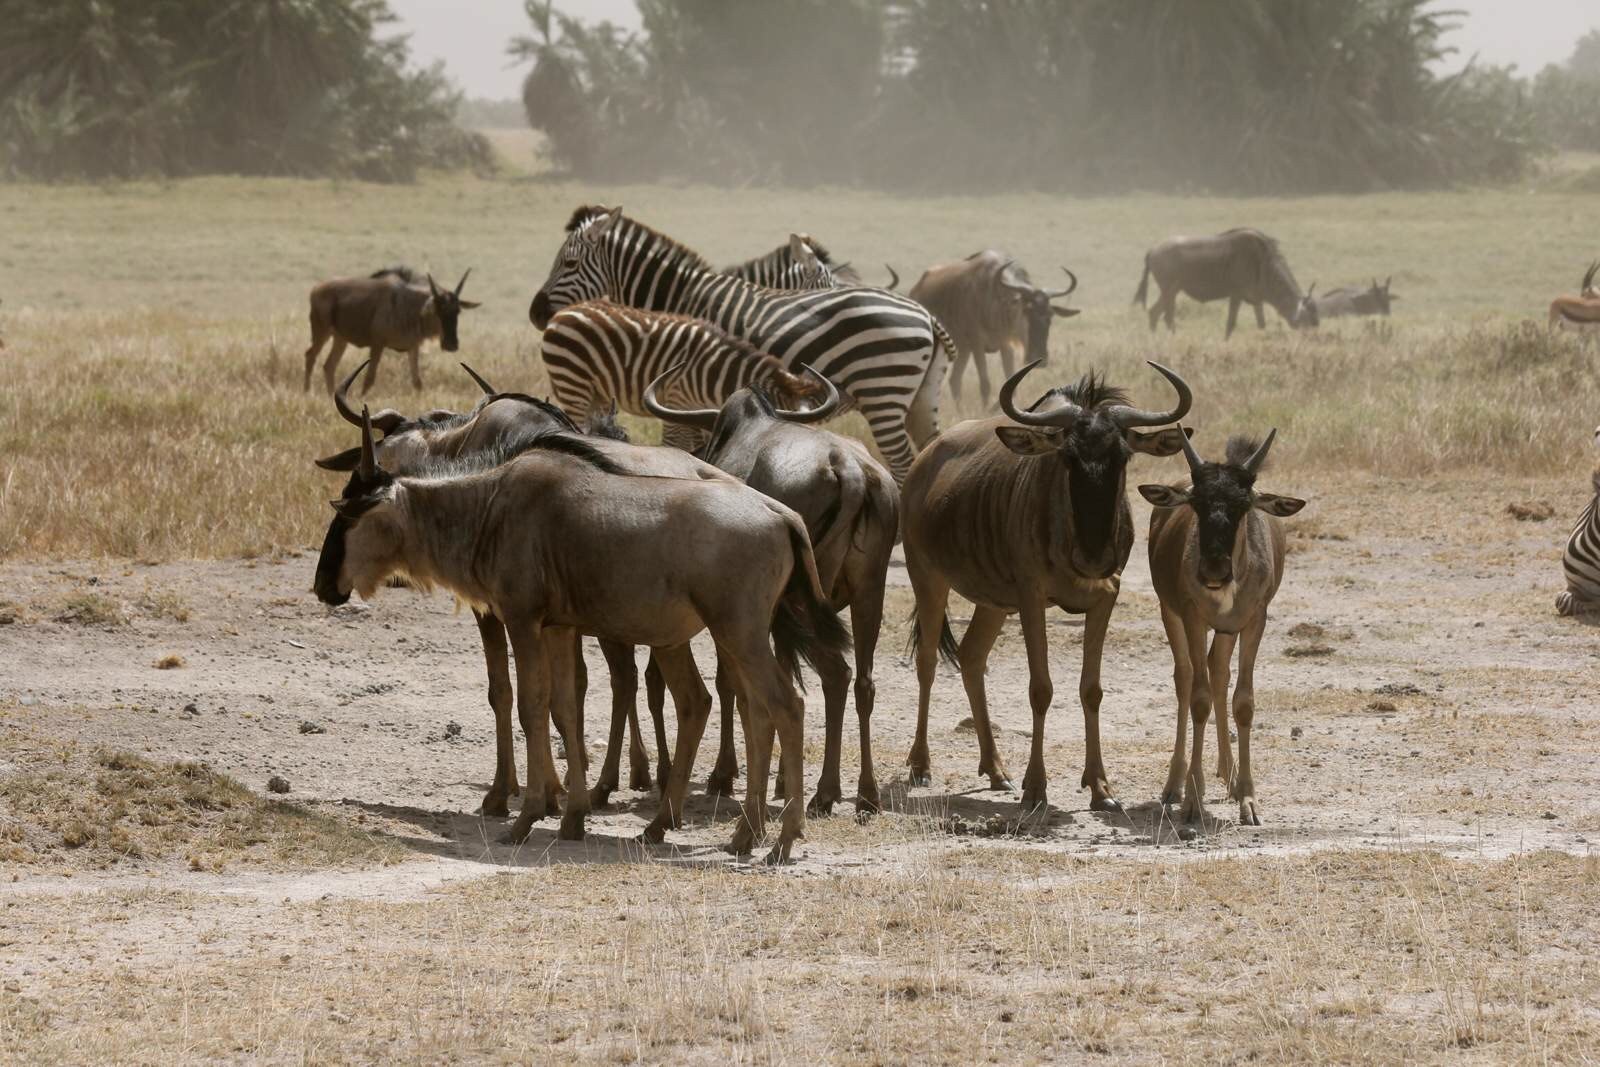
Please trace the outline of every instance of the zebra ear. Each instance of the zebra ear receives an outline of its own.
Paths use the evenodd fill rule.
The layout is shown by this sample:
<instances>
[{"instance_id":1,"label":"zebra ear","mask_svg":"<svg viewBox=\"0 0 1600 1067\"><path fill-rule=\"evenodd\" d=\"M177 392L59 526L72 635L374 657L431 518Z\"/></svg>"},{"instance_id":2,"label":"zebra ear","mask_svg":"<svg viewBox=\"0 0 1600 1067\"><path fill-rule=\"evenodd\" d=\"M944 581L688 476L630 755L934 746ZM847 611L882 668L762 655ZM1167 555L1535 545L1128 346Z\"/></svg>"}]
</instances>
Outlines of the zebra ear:
<instances>
[{"instance_id":1,"label":"zebra ear","mask_svg":"<svg viewBox=\"0 0 1600 1067\"><path fill-rule=\"evenodd\" d=\"M790 233L789 246L791 258L806 269L813 269L820 265L814 250L810 246L803 234Z\"/></svg>"},{"instance_id":2,"label":"zebra ear","mask_svg":"<svg viewBox=\"0 0 1600 1067\"><path fill-rule=\"evenodd\" d=\"M585 238L592 242L598 241L604 237L622 216L622 207L619 205L599 215L584 231Z\"/></svg>"}]
</instances>

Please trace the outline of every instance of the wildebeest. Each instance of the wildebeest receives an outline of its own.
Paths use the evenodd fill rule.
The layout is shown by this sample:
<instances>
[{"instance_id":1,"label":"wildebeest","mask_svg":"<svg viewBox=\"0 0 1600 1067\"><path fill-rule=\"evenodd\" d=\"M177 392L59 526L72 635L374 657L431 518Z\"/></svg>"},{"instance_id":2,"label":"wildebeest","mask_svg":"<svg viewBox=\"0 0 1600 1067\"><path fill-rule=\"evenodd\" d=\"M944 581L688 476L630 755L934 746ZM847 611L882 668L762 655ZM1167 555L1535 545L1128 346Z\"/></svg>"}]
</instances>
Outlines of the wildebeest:
<instances>
[{"instance_id":1,"label":"wildebeest","mask_svg":"<svg viewBox=\"0 0 1600 1067\"><path fill-rule=\"evenodd\" d=\"M1071 284L1062 290L1045 290L1033 285L1027 272L1005 253L991 249L974 253L959 261L939 264L927 269L908 294L929 310L952 337L957 352L949 377L952 396L959 397L965 365L970 358L976 365L982 402L987 406L991 394L986 354L998 351L1006 378L1015 371L1015 347L1022 346L1025 360L1048 362L1048 335L1053 318L1077 316L1079 310L1054 306L1051 301L1070 295L1077 287L1077 277L1063 266Z\"/></svg>"},{"instance_id":2,"label":"wildebeest","mask_svg":"<svg viewBox=\"0 0 1600 1067\"><path fill-rule=\"evenodd\" d=\"M1223 463L1204 463L1186 436L1181 441L1191 471L1188 485L1141 484L1139 491L1153 506L1149 536L1150 569L1174 663L1174 681L1178 704L1176 739L1162 802L1175 803L1182 788L1184 823L1194 827L1203 819L1204 775L1202 760L1205 726L1214 705L1218 711L1218 774L1239 804L1240 824L1259 825L1249 750L1254 710L1254 668L1270 604L1282 580L1287 539L1279 519L1300 512L1306 501L1257 491L1254 485L1277 433L1273 430L1263 443L1237 436L1229 439ZM1239 758L1236 772L1223 710L1228 704L1229 669L1236 641L1239 646L1238 678L1232 701L1233 720L1238 734ZM1192 754L1185 754L1185 729L1193 720ZM1215 633L1207 653L1207 631Z\"/></svg>"},{"instance_id":3,"label":"wildebeest","mask_svg":"<svg viewBox=\"0 0 1600 1067\"><path fill-rule=\"evenodd\" d=\"M808 527L821 585L835 610L850 609L855 648L855 696L859 728L861 768L856 795L857 810L878 811L880 798L872 760L870 722L875 700L873 668L890 556L898 537L898 492L891 476L860 442L811 425L830 415L839 403L839 393L819 375L828 397L818 408L806 411L782 411L760 387L739 389L718 408L687 410L669 407L658 395L681 369L676 367L646 389L644 407L667 422L695 427L710 434L701 457L797 512ZM813 662L822 681L826 712L826 738L823 770L808 811L826 814L842 796L839 773L845 703L852 673L842 655L825 655ZM731 712L721 669L718 684L722 705L722 740L711 786L730 791L734 772Z\"/></svg>"},{"instance_id":4,"label":"wildebeest","mask_svg":"<svg viewBox=\"0 0 1600 1067\"><path fill-rule=\"evenodd\" d=\"M328 391L334 392L337 366L348 344L369 349L363 394L373 385L383 352L388 349L407 352L413 389L421 389L419 358L422 343L437 336L444 351L455 352L459 346L457 327L460 311L481 306L476 302L461 299L460 294L471 269L464 273L453 291L439 288L429 273L425 286L413 284L409 267L385 268L366 278L348 278L320 283L310 291L311 342L305 354L303 389L309 390L312 371L324 345L332 338L332 347L323 368Z\"/></svg>"},{"instance_id":5,"label":"wildebeest","mask_svg":"<svg viewBox=\"0 0 1600 1067\"><path fill-rule=\"evenodd\" d=\"M918 457L902 490L903 532L907 570L917 599L914 635L919 692L917 734L908 760L914 785L931 781L927 736L929 701L939 652L954 658L960 668L980 746L979 774L988 774L993 788L1011 788L1010 775L996 750L989 721L984 682L986 660L1008 614L1019 613L1027 655L1034 734L1022 801L1024 814L1045 812L1047 793L1044 760L1045 719L1052 697L1045 615L1048 606L1086 615L1079 692L1085 721L1086 755L1082 784L1090 789L1093 810L1120 808L1108 783L1099 743L1100 655L1135 534L1125 491L1125 466L1135 452L1165 457L1181 450L1181 432L1173 427L1146 434L1137 428L1173 424L1190 410L1193 395L1181 376L1151 362L1176 391L1178 400L1170 411L1146 411L1129 406L1125 394L1089 373L1074 385L1050 391L1026 411L1013 405L1018 382L1039 364L1030 362L1005 382L998 397L1005 417L963 422L940 435ZM951 588L974 603L972 618L958 648L948 628L945 607Z\"/></svg>"},{"instance_id":6,"label":"wildebeest","mask_svg":"<svg viewBox=\"0 0 1600 1067\"><path fill-rule=\"evenodd\" d=\"M802 522L792 511L737 482L627 476L588 439L569 433L544 433L524 442L518 454L477 453L422 477L397 478L376 463L370 424L364 419L359 467L336 507L317 566L315 593L327 603L342 604L354 590L369 599L393 574L420 588L440 587L504 620L515 656L519 701L529 722L529 784L511 837L522 841L545 812L548 798L538 747L548 750L547 716L553 712L572 738L582 738L582 711L574 692L577 632L653 647L679 713L678 750L661 809L646 831L646 840L659 840L680 819L690 771L710 702L689 655L688 641L708 628L748 704L747 758L751 771L743 817L731 843L734 851L747 854L764 834L767 772L774 726L782 745L781 771L792 798L803 789L803 705L791 682L800 658L843 647L849 637L826 604ZM580 839L589 802L583 744L568 747L567 801L560 836ZM803 828L803 807L795 800L785 806L781 835L768 860L786 861Z\"/></svg>"},{"instance_id":7,"label":"wildebeest","mask_svg":"<svg viewBox=\"0 0 1600 1067\"><path fill-rule=\"evenodd\" d=\"M1593 332L1600 327L1600 290L1595 287L1595 277L1600 268L1600 261L1594 261L1583 276L1578 296L1561 296L1552 301L1549 311L1548 324L1551 329L1558 327L1586 332Z\"/></svg>"},{"instance_id":8,"label":"wildebeest","mask_svg":"<svg viewBox=\"0 0 1600 1067\"><path fill-rule=\"evenodd\" d=\"M1354 287L1340 287L1330 290L1314 299L1319 319L1347 316L1390 316L1392 301L1400 299L1399 295L1391 294L1390 287L1392 280L1391 276L1380 285L1374 277L1370 287L1364 290Z\"/></svg>"},{"instance_id":9,"label":"wildebeest","mask_svg":"<svg viewBox=\"0 0 1600 1067\"><path fill-rule=\"evenodd\" d=\"M1133 302L1145 306L1149 279L1153 276L1161 292L1148 314L1151 330L1164 315L1169 330L1174 328L1175 300L1181 292L1200 302L1229 299L1226 336L1232 336L1241 302L1252 305L1259 327L1265 327L1262 303L1270 303L1293 328L1315 327L1319 324L1318 310L1312 296L1315 284L1303 294L1275 239L1253 228L1235 228L1210 237L1173 237L1153 247L1145 256L1144 271Z\"/></svg>"},{"instance_id":10,"label":"wildebeest","mask_svg":"<svg viewBox=\"0 0 1600 1067\"><path fill-rule=\"evenodd\" d=\"M1576 615L1600 612L1600 460L1591 472L1591 483L1594 494L1578 517L1566 544L1563 559L1566 588L1557 598L1558 612L1563 615ZM1593 441L1600 449L1600 427L1596 427Z\"/></svg>"}]
</instances>

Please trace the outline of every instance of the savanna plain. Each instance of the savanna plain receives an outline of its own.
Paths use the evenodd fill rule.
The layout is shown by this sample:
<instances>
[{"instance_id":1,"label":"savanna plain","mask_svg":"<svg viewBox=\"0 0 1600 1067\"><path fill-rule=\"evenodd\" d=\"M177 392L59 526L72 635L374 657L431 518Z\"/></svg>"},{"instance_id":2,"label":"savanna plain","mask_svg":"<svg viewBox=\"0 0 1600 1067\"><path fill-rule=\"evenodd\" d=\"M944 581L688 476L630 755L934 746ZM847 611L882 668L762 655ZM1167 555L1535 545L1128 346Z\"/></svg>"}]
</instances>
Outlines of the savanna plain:
<instances>
[{"instance_id":1,"label":"savanna plain","mask_svg":"<svg viewBox=\"0 0 1600 1067\"><path fill-rule=\"evenodd\" d=\"M537 174L431 178L413 186L218 179L97 187L0 185L0 1059L10 1062L363 1061L1040 1062L1590 1062L1600 1057L1599 628L1555 615L1562 542L1587 496L1600 403L1599 347L1543 327L1548 300L1573 289L1591 257L1600 160L1572 160L1518 188L1337 198L924 198L856 192L581 186ZM1131 492L1139 533L1106 646L1102 719L1107 764L1124 812L1088 811L1076 682L1082 620L1051 615L1050 821L1019 826L1016 795L987 789L958 676L942 666L932 710L933 785L910 789L903 766L915 725L916 677L903 655L912 600L902 565L891 571L873 728L885 812L811 819L794 865L771 870L723 855L735 805L701 795L714 738L702 747L685 828L659 847L636 844L655 794L623 788L580 842L558 842L552 818L519 847L500 842L509 822L476 814L494 753L475 626L447 597L398 590L330 611L307 591L338 479L310 461L356 443L324 393L299 388L311 283L405 260L451 283L471 266L460 354L424 353L422 393L408 389L401 354L387 356L372 400L409 411L470 406L477 393L457 357L506 390L546 391L527 310L576 204L610 203L724 263L766 251L803 229L875 283L986 247L1006 248L1045 285L1067 264L1083 281L1051 337L1050 385L1096 367L1152 407L1166 397L1146 358L1176 367L1194 387L1196 442L1213 454L1230 432L1280 430L1263 489L1305 497L1258 667L1254 768L1263 826L1242 827L1214 776L1203 834L1183 840L1158 802L1176 716L1170 661L1144 556L1148 508ZM1176 333L1150 333L1132 297L1145 248L1164 236L1253 224L1279 237L1300 281L1324 289L1392 275L1396 314L1293 333L1274 317L1223 342L1223 307L1180 303ZM991 658L988 683L1002 754L1020 769L1031 734L1025 654L1013 622ZM605 664L591 648L589 746L604 745ZM822 703L807 693L808 783L820 768ZM1177 481L1183 460L1139 458L1130 482ZM982 413L945 397L943 423ZM847 718L844 781L856 771Z\"/></svg>"}]
</instances>

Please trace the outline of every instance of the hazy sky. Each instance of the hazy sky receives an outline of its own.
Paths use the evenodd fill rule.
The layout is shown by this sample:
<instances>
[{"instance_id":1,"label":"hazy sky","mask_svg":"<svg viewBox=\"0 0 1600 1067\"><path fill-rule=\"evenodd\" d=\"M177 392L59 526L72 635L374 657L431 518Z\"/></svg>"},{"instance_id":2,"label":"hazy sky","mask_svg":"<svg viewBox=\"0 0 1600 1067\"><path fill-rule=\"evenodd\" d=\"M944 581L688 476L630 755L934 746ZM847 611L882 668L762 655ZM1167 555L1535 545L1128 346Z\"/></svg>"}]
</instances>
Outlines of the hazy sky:
<instances>
[{"instance_id":1,"label":"hazy sky","mask_svg":"<svg viewBox=\"0 0 1600 1067\"><path fill-rule=\"evenodd\" d=\"M400 18L400 31L410 33L413 56L424 65L442 59L450 76L470 95L497 98L518 96L525 68L508 67L504 50L509 38L530 31L522 0L390 0L390 6ZM1476 52L1484 63L1516 65L1523 74L1535 73L1546 64L1567 58L1576 40L1590 30L1600 28L1600 3L1595 0L1439 0L1435 8L1466 10L1465 23L1450 42L1461 50L1457 63ZM606 19L631 27L639 25L634 0L557 0L558 10L591 22Z\"/></svg>"}]
</instances>

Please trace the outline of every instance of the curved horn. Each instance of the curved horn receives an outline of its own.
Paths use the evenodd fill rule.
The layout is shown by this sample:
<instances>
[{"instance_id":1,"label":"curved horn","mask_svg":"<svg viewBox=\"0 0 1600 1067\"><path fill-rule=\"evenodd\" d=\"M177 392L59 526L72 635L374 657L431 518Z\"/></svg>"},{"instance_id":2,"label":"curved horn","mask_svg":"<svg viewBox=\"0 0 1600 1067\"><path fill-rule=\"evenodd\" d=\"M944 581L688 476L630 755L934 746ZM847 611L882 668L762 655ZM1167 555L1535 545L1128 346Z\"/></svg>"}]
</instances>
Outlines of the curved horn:
<instances>
[{"instance_id":1,"label":"curved horn","mask_svg":"<svg viewBox=\"0 0 1600 1067\"><path fill-rule=\"evenodd\" d=\"M1078 280L1075 274L1063 265L1061 269L1066 273L1071 282L1070 286L1065 289L1056 291L1047 291L1047 296L1052 300L1061 298L1069 295L1074 292L1078 285Z\"/></svg>"},{"instance_id":2,"label":"curved horn","mask_svg":"<svg viewBox=\"0 0 1600 1067\"><path fill-rule=\"evenodd\" d=\"M1124 429L1140 426L1155 426L1178 422L1192 407L1192 392L1182 377L1168 368L1153 361L1147 361L1148 365L1168 380L1178 394L1177 405L1169 412L1155 412L1119 405L1107 412L1116 424Z\"/></svg>"},{"instance_id":3,"label":"curved horn","mask_svg":"<svg viewBox=\"0 0 1600 1067\"><path fill-rule=\"evenodd\" d=\"M1075 404L1070 403L1043 413L1023 411L1015 406L1013 400L1015 390L1022 379L1036 367L1042 364L1044 360L1035 360L1024 365L1002 385L999 395L999 403L1003 413L1018 423L1025 425L1068 429L1082 413L1082 408Z\"/></svg>"},{"instance_id":4,"label":"curved horn","mask_svg":"<svg viewBox=\"0 0 1600 1067\"><path fill-rule=\"evenodd\" d=\"M359 374L363 371L371 359L362 362L342 383L336 390L333 397L337 411L345 420L356 426L362 426L362 418L349 405L346 398L347 391Z\"/></svg>"},{"instance_id":5,"label":"curved horn","mask_svg":"<svg viewBox=\"0 0 1600 1067\"><path fill-rule=\"evenodd\" d=\"M1273 428L1259 447L1243 464L1243 468L1253 475L1257 473L1264 462L1276 436L1276 428Z\"/></svg>"},{"instance_id":6,"label":"curved horn","mask_svg":"<svg viewBox=\"0 0 1600 1067\"><path fill-rule=\"evenodd\" d=\"M886 270L889 272L891 280L886 288L890 290L896 290L900 282L900 278L896 271L889 264L885 263Z\"/></svg>"},{"instance_id":7,"label":"curved horn","mask_svg":"<svg viewBox=\"0 0 1600 1067\"><path fill-rule=\"evenodd\" d=\"M372 426L370 416L366 406L364 404L361 417L362 433L361 454L358 470L360 477L365 481L375 477L377 468L372 432Z\"/></svg>"},{"instance_id":8,"label":"curved horn","mask_svg":"<svg viewBox=\"0 0 1600 1067\"><path fill-rule=\"evenodd\" d=\"M775 410L775 415L784 421L804 424L824 421L836 411L840 403L840 395L836 386L828 379L808 364L802 364L802 371L811 375L824 386L827 392L827 399L821 404L814 408L802 410Z\"/></svg>"},{"instance_id":9,"label":"curved horn","mask_svg":"<svg viewBox=\"0 0 1600 1067\"><path fill-rule=\"evenodd\" d=\"M486 395L493 395L496 391L487 381L472 368L462 361L459 365L470 376Z\"/></svg>"},{"instance_id":10,"label":"curved horn","mask_svg":"<svg viewBox=\"0 0 1600 1067\"><path fill-rule=\"evenodd\" d=\"M1016 265L1014 259L1007 259L999 271L997 277L1000 284L1010 290L1023 293L1032 293L1034 289L1033 285L1008 280L1005 273Z\"/></svg>"},{"instance_id":11,"label":"curved horn","mask_svg":"<svg viewBox=\"0 0 1600 1067\"><path fill-rule=\"evenodd\" d=\"M1195 449L1188 433L1180 423L1178 428L1182 438L1182 448L1191 472L1197 471L1202 465L1204 461Z\"/></svg>"},{"instance_id":12,"label":"curved horn","mask_svg":"<svg viewBox=\"0 0 1600 1067\"><path fill-rule=\"evenodd\" d=\"M436 297L440 294L440 289L429 271L426 275L431 294Z\"/></svg>"},{"instance_id":13,"label":"curved horn","mask_svg":"<svg viewBox=\"0 0 1600 1067\"><path fill-rule=\"evenodd\" d=\"M1580 288L1580 293L1589 289L1592 285L1596 272L1600 270L1600 260L1594 260L1587 270Z\"/></svg>"},{"instance_id":14,"label":"curved horn","mask_svg":"<svg viewBox=\"0 0 1600 1067\"><path fill-rule=\"evenodd\" d=\"M472 268L469 267L464 273L452 293L459 298L459 296Z\"/></svg>"},{"instance_id":15,"label":"curved horn","mask_svg":"<svg viewBox=\"0 0 1600 1067\"><path fill-rule=\"evenodd\" d=\"M684 360L673 365L650 383L642 398L643 405L650 414L664 421L709 430L719 415L719 409L678 410L665 407L657 399L656 390L668 379L676 376L688 362Z\"/></svg>"}]
</instances>

